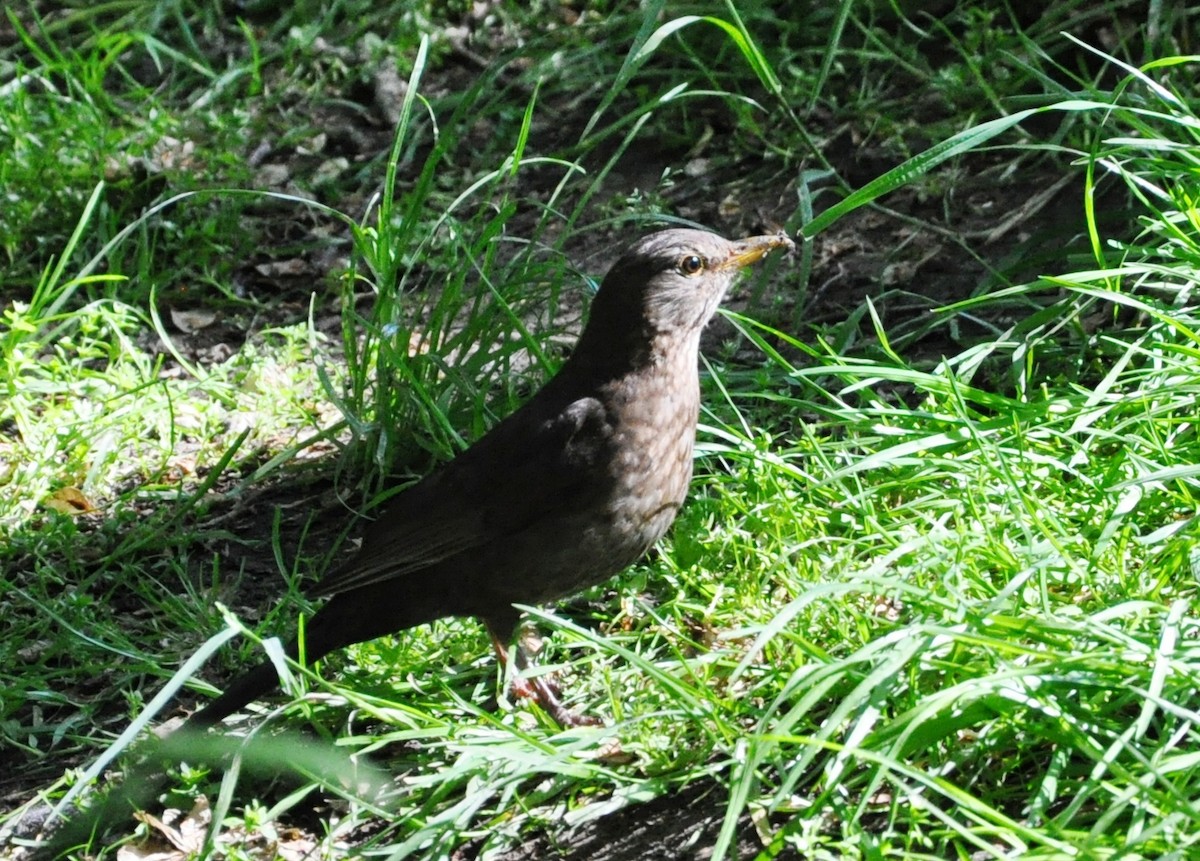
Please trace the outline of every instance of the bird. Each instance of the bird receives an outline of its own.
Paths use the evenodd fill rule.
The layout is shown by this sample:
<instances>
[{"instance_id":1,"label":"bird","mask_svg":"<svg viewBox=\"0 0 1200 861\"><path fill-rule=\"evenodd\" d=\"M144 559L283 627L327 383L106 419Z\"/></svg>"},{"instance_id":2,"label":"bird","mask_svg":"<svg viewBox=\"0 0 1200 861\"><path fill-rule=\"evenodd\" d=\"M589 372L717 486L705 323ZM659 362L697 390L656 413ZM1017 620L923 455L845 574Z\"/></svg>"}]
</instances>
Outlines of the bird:
<instances>
[{"instance_id":1,"label":"bird","mask_svg":"<svg viewBox=\"0 0 1200 861\"><path fill-rule=\"evenodd\" d=\"M393 496L366 530L357 555L316 583L307 596L328 599L304 626L303 657L312 663L338 649L450 616L475 617L483 623L502 662L520 625L519 605L537 605L560 599L606 581L640 559L664 535L685 500L691 476L700 398L698 366L701 335L738 273L776 249L794 250L794 243L783 232L731 241L706 230L674 228L653 232L632 243L609 270L596 293L577 344L556 375L520 407L449 462ZM272 691L279 677L270 659L232 680L223 693L183 722L190 730L209 728ZM530 696L563 726L595 722L566 709L545 677L526 673L533 661L522 641L514 649L521 694ZM285 648L289 658L300 659L300 641L294 637Z\"/></svg>"}]
</instances>

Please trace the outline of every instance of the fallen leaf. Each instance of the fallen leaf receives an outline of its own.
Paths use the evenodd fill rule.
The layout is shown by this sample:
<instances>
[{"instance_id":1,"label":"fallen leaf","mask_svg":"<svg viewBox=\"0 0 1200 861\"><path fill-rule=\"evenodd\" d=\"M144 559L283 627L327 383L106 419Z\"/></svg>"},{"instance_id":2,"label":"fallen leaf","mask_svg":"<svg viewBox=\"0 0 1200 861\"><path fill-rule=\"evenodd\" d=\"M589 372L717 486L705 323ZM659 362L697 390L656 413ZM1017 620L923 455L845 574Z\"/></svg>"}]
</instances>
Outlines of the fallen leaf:
<instances>
[{"instance_id":1,"label":"fallen leaf","mask_svg":"<svg viewBox=\"0 0 1200 861\"><path fill-rule=\"evenodd\" d=\"M312 269L304 259L297 257L255 265L255 270L265 277L296 276L311 274Z\"/></svg>"},{"instance_id":2,"label":"fallen leaf","mask_svg":"<svg viewBox=\"0 0 1200 861\"><path fill-rule=\"evenodd\" d=\"M89 513L95 509L81 491L74 487L64 487L54 492L42 502L43 506L63 514L74 515Z\"/></svg>"},{"instance_id":3,"label":"fallen leaf","mask_svg":"<svg viewBox=\"0 0 1200 861\"><path fill-rule=\"evenodd\" d=\"M591 756L595 761L611 767L624 766L632 764L637 760L637 756L633 753L622 749L619 739L609 738L603 741L598 749Z\"/></svg>"},{"instance_id":4,"label":"fallen leaf","mask_svg":"<svg viewBox=\"0 0 1200 861\"><path fill-rule=\"evenodd\" d=\"M171 309L170 316L173 324L184 333L190 334L210 326L216 321L217 315L215 311L201 309L193 310L181 310Z\"/></svg>"},{"instance_id":5,"label":"fallen leaf","mask_svg":"<svg viewBox=\"0 0 1200 861\"><path fill-rule=\"evenodd\" d=\"M287 837L280 839L275 846L276 853L285 861L300 861L311 857L317 846L316 840L297 829L290 829Z\"/></svg>"},{"instance_id":6,"label":"fallen leaf","mask_svg":"<svg viewBox=\"0 0 1200 861\"><path fill-rule=\"evenodd\" d=\"M162 844L157 842L153 845L146 842L134 844L124 844L117 851L117 861L185 861L189 855L173 848L162 849Z\"/></svg>"},{"instance_id":7,"label":"fallen leaf","mask_svg":"<svg viewBox=\"0 0 1200 861\"><path fill-rule=\"evenodd\" d=\"M172 808L165 810L161 819L145 811L139 811L133 815L152 829L150 838L138 844L126 844L118 853L118 861L174 861L194 856L203 847L207 830L211 822L211 812L206 797L199 796L191 809L185 816L180 809ZM163 847L163 840L173 848ZM177 828L171 823L179 822Z\"/></svg>"}]
</instances>

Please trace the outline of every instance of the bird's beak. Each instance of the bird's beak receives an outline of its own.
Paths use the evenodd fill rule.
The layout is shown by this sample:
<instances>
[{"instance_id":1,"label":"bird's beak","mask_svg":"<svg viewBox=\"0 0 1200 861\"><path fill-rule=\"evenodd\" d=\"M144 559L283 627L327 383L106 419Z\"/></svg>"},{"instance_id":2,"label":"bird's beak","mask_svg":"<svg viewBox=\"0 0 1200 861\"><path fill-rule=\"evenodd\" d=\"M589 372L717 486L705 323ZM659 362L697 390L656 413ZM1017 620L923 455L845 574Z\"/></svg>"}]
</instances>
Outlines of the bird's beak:
<instances>
[{"instance_id":1,"label":"bird's beak","mask_svg":"<svg viewBox=\"0 0 1200 861\"><path fill-rule=\"evenodd\" d=\"M759 236L742 239L732 243L732 252L726 260L719 264L720 269L734 268L739 269L755 264L776 248L785 248L787 253L791 253L795 247L793 241L782 233L777 234Z\"/></svg>"}]
</instances>

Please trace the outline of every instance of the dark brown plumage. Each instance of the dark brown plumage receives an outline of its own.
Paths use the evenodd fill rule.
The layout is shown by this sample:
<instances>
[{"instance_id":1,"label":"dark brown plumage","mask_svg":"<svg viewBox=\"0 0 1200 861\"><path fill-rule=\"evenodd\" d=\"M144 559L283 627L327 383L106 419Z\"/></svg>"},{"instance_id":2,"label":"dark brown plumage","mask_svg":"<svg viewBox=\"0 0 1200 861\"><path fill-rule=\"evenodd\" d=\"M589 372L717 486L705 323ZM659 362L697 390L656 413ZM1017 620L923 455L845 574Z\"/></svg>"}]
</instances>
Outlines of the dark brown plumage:
<instances>
[{"instance_id":1,"label":"dark brown plumage","mask_svg":"<svg viewBox=\"0 0 1200 861\"><path fill-rule=\"evenodd\" d=\"M475 616L486 624L501 655L519 620L513 604L534 604L558 599L608 579L641 557L667 530L684 499L692 471L692 452L699 407L698 354L700 335L738 271L776 248L793 246L783 234L731 242L704 231L676 229L655 233L634 243L610 270L593 302L586 328L568 362L534 397L444 467L397 495L366 532L360 553L317 585L311 595L331 597L306 625L305 656L314 661L336 649L448 616ZM187 722L192 727L211 725L274 688L278 677L268 661L233 681L224 693ZM546 684L534 679L534 694L561 721L571 722ZM295 640L287 652L297 655Z\"/></svg>"}]
</instances>

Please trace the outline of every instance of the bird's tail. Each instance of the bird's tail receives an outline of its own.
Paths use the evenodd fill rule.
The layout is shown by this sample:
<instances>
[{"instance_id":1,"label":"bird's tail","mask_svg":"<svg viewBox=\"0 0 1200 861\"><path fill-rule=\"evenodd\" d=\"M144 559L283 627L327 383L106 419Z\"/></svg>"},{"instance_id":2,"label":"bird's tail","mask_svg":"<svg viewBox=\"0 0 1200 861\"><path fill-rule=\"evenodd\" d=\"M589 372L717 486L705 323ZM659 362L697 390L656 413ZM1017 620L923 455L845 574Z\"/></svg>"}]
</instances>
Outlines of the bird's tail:
<instances>
[{"instance_id":1,"label":"bird's tail","mask_svg":"<svg viewBox=\"0 0 1200 861\"><path fill-rule=\"evenodd\" d=\"M397 596L395 581L389 581L334 595L307 623L304 636L304 658L310 663L321 659L332 652L354 643L362 642L432 621L447 614L446 608L436 600L438 593L436 589L415 577L410 577L405 585L414 587ZM228 684L223 694L188 719L183 725L189 729L203 729L212 726L278 687L280 676L271 660L265 660ZM299 643L295 638L285 648L286 657L299 661Z\"/></svg>"},{"instance_id":2,"label":"bird's tail","mask_svg":"<svg viewBox=\"0 0 1200 861\"><path fill-rule=\"evenodd\" d=\"M189 717L183 726L189 729L200 730L216 725L226 717L235 713L275 689L279 683L279 675L273 663L269 659L264 661L243 674L230 683L222 694L199 711ZM289 657L295 658L296 653L293 643L287 650Z\"/></svg>"}]
</instances>

